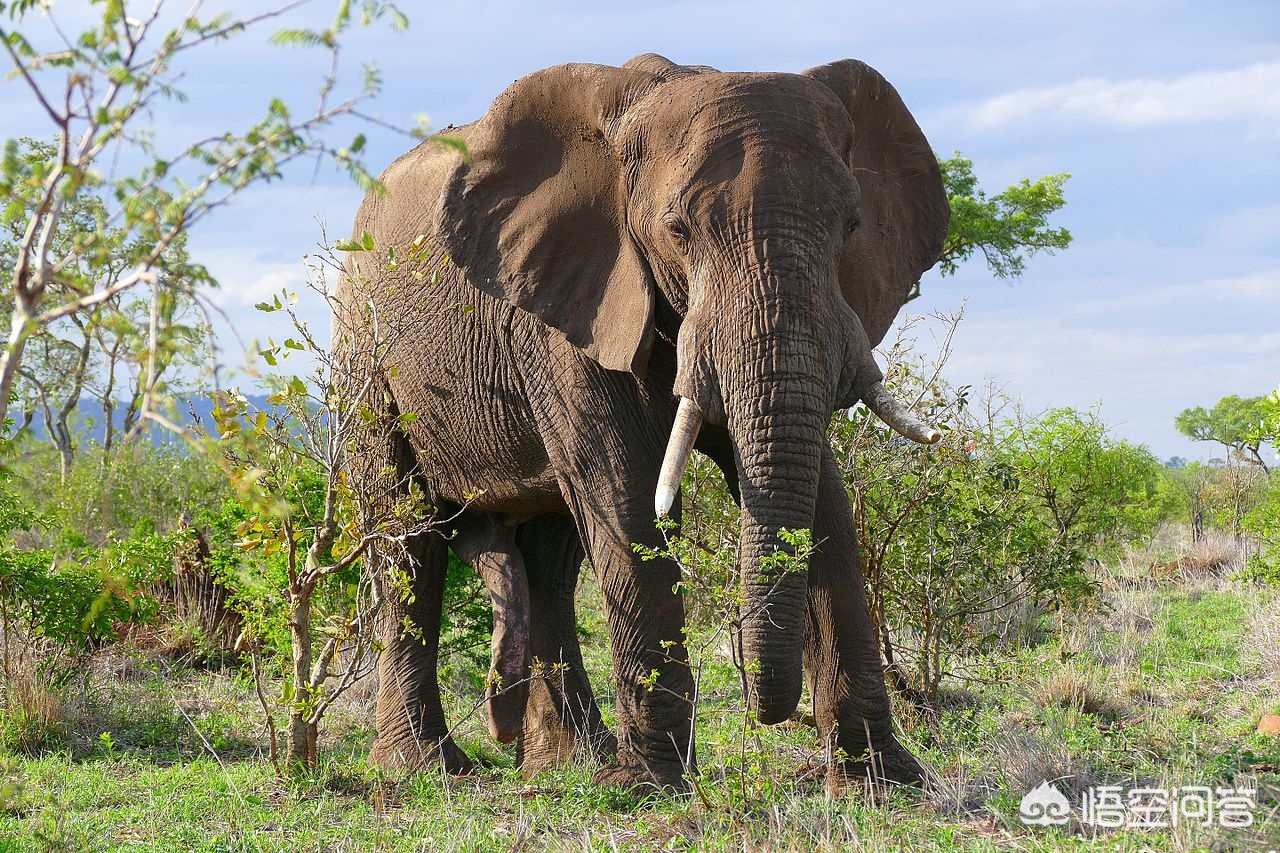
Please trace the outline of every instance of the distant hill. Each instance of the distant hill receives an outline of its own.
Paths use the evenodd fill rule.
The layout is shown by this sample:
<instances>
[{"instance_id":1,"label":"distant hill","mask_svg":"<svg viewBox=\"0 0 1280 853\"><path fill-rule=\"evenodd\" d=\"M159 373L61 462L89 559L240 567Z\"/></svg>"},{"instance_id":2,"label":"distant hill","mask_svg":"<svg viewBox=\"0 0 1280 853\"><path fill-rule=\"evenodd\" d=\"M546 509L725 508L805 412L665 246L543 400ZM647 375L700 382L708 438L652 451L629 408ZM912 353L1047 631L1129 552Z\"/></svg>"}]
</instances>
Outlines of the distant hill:
<instances>
[{"instance_id":1,"label":"distant hill","mask_svg":"<svg viewBox=\"0 0 1280 853\"><path fill-rule=\"evenodd\" d=\"M83 439L87 436L88 440L101 445L105 438L103 410L96 401L82 401L72 419L72 425ZM180 424L186 426L194 423L196 418L208 426L212 425L213 401L206 395L184 401L179 407ZM42 441L47 439L47 429L42 415L37 414L30 426L29 433L34 439ZM152 427L151 440L153 444L160 445L170 442L174 437L159 427ZM246 395L253 406L265 407L267 394L259 395ZM125 408L123 403L114 413L114 419L117 429L122 428Z\"/></svg>"}]
</instances>

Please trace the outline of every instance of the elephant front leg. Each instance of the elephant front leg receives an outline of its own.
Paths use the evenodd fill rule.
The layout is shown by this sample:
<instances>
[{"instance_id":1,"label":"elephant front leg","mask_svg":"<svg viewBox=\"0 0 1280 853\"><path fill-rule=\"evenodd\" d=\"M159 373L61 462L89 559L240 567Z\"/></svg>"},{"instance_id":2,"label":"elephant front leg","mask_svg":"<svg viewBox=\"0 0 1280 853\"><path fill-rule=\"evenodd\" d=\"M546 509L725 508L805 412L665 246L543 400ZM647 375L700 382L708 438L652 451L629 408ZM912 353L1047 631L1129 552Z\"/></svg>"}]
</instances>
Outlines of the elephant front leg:
<instances>
[{"instance_id":1,"label":"elephant front leg","mask_svg":"<svg viewBox=\"0 0 1280 853\"><path fill-rule=\"evenodd\" d=\"M810 560L808 615L804 660L814 701L815 719L826 750L829 789L838 790L847 781L863 779L901 784L920 784L925 774L918 760L899 743L895 735L876 635L869 616L865 586L857 556L856 534L848 497L830 449L823 450L813 541L820 544Z\"/></svg>"},{"instance_id":2,"label":"elephant front leg","mask_svg":"<svg viewBox=\"0 0 1280 853\"><path fill-rule=\"evenodd\" d=\"M383 768L416 771L440 764L452 774L466 774L474 765L450 737L441 702L437 675L441 608L448 562L448 548L441 538L430 533L410 541L409 546L412 556L412 602L404 602L384 584L387 599L382 615L381 629L384 646L379 662L379 680L376 713L377 738L370 753L370 762ZM383 556L377 569L379 577L390 567Z\"/></svg>"},{"instance_id":3,"label":"elephant front leg","mask_svg":"<svg viewBox=\"0 0 1280 853\"><path fill-rule=\"evenodd\" d=\"M679 568L669 560L642 561L633 548L633 542L655 549L665 546L661 533L654 525L654 495L675 405L669 390L641 385L628 375L599 369L567 344L554 346L544 374L526 378L532 387L546 389L546 395L531 395L564 501L572 515L597 578L610 634L616 695L617 759L594 775L596 783L624 787L686 787L685 773L695 771L692 719L693 682L684 641L684 606L677 587Z\"/></svg>"},{"instance_id":4,"label":"elephant front leg","mask_svg":"<svg viewBox=\"0 0 1280 853\"><path fill-rule=\"evenodd\" d=\"M611 639L618 719L617 760L594 774L596 783L631 788L642 787L685 788L685 775L697 771L692 735L693 681L683 640L684 604L675 587L679 578L678 568L669 560L640 561L632 549L632 542L658 549L664 543L650 520L652 495L643 494L644 506L630 507L631 512L601 513L601 509L628 509L626 502L571 494L570 506L580 518L604 603Z\"/></svg>"}]
</instances>

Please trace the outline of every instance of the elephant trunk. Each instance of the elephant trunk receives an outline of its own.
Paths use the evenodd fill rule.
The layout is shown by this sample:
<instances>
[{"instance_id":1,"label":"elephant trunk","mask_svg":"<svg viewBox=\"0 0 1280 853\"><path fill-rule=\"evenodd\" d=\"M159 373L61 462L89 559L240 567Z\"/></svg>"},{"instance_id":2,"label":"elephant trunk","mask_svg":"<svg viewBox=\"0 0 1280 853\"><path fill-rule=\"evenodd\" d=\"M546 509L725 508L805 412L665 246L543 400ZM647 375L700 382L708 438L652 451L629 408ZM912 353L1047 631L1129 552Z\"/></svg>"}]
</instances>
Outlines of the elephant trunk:
<instances>
[{"instance_id":1,"label":"elephant trunk","mask_svg":"<svg viewBox=\"0 0 1280 853\"><path fill-rule=\"evenodd\" d=\"M821 450L831 407L832 390L822 378L824 362L817 347L796 341L758 341L764 368L750 379L721 372L725 394L726 425L736 445L741 504L741 526L738 560L743 595L740 613L740 654L746 669L748 701L760 722L773 725L789 718L799 702L802 682L802 655L808 593L807 563L793 559L795 548L779 536L783 530L807 530L813 527Z\"/></svg>"},{"instance_id":2,"label":"elephant trunk","mask_svg":"<svg viewBox=\"0 0 1280 853\"><path fill-rule=\"evenodd\" d=\"M802 658L808 599L808 564L793 558L797 547L779 537L781 532L813 529L822 449L826 446L825 429L832 411L861 399L881 418L906 437L928 444L940 436L886 392L860 321L837 296L821 311L808 309L803 300L772 300L747 315L724 320L721 313L694 304L682 324L677 345L676 392L681 399L661 471L654 507L660 517L670 509L703 420L726 428L735 446L741 509L738 567L742 585L739 645L750 705L760 722L771 725L788 719L798 705L803 681ZM774 269L767 290L786 293L789 279L802 282L805 265L797 263L780 278Z\"/></svg>"}]
</instances>

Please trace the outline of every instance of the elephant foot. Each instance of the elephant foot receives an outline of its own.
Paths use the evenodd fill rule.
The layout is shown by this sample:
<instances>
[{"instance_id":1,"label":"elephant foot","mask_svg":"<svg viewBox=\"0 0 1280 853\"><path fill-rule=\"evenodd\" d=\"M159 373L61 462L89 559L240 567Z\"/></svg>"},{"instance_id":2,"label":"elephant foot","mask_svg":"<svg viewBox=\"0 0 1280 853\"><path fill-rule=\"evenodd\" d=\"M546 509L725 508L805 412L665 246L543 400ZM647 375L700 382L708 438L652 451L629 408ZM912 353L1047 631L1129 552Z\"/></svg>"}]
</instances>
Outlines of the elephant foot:
<instances>
[{"instance_id":1,"label":"elephant foot","mask_svg":"<svg viewBox=\"0 0 1280 853\"><path fill-rule=\"evenodd\" d=\"M502 689L491 681L487 694L487 704L490 734L501 744L510 744L520 736L529 692L527 683L520 683L510 688Z\"/></svg>"},{"instance_id":2,"label":"elephant foot","mask_svg":"<svg viewBox=\"0 0 1280 853\"><path fill-rule=\"evenodd\" d=\"M592 777L593 783L603 786L619 788L641 795L660 792L685 793L691 789L684 767L678 763L665 763L645 762L632 755L622 754L617 763L602 766Z\"/></svg>"},{"instance_id":3,"label":"elephant foot","mask_svg":"<svg viewBox=\"0 0 1280 853\"><path fill-rule=\"evenodd\" d=\"M460 776L469 775L475 771L477 765L447 736L437 741L414 741L408 744L397 744L380 737L374 742L369 755L369 763L389 771L410 772L420 772L442 767L449 775Z\"/></svg>"},{"instance_id":4,"label":"elephant foot","mask_svg":"<svg viewBox=\"0 0 1280 853\"><path fill-rule=\"evenodd\" d=\"M918 759L894 738L879 747L863 751L857 758L840 760L834 764L826 775L826 789L828 796L841 796L853 785L875 793L894 787L923 787L927 779L927 772Z\"/></svg>"},{"instance_id":5,"label":"elephant foot","mask_svg":"<svg viewBox=\"0 0 1280 853\"><path fill-rule=\"evenodd\" d=\"M517 752L517 762L524 776L532 777L545 770L556 769L577 761L587 760L602 763L615 761L618 748L617 737L608 729L602 726L592 732L578 732L563 728L540 728L525 732L520 739Z\"/></svg>"}]
</instances>

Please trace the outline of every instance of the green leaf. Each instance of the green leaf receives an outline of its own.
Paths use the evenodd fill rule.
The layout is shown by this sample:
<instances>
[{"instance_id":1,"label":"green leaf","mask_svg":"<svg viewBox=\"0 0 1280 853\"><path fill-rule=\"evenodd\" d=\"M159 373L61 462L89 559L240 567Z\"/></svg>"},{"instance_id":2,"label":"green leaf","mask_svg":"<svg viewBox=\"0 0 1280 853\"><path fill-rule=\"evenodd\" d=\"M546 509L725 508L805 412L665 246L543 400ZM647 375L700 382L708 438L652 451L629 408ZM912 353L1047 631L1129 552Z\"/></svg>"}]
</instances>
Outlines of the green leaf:
<instances>
[{"instance_id":1,"label":"green leaf","mask_svg":"<svg viewBox=\"0 0 1280 853\"><path fill-rule=\"evenodd\" d=\"M432 137L432 142L440 147L454 151L460 154L470 162L470 154L465 140L460 137L443 134L438 134Z\"/></svg>"},{"instance_id":2,"label":"green leaf","mask_svg":"<svg viewBox=\"0 0 1280 853\"><path fill-rule=\"evenodd\" d=\"M315 47L330 46L332 42L332 36L328 33L305 29L283 29L273 34L269 39L270 43L281 46L308 47Z\"/></svg>"},{"instance_id":3,"label":"green leaf","mask_svg":"<svg viewBox=\"0 0 1280 853\"><path fill-rule=\"evenodd\" d=\"M335 243L335 247L338 251L349 252L372 251L375 247L375 243L372 235L365 230L358 239L344 240L340 240Z\"/></svg>"}]
</instances>

